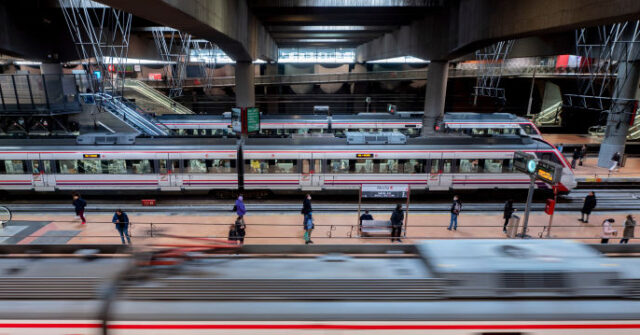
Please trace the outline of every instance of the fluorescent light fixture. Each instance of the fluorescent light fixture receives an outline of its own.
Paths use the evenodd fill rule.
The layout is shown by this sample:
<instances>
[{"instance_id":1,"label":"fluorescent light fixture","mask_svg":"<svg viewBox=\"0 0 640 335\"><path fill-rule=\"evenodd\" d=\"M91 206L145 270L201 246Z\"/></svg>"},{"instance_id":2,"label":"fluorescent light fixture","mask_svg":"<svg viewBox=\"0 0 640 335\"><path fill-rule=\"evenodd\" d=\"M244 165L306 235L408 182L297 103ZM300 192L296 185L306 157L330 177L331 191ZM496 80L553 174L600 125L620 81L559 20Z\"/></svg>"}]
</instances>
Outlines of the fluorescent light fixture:
<instances>
[{"instance_id":1,"label":"fluorescent light fixture","mask_svg":"<svg viewBox=\"0 0 640 335\"><path fill-rule=\"evenodd\" d=\"M295 42L304 43L331 43L348 42L352 40L346 39L337 39L339 38L334 39L326 38L328 39L318 38L310 38L306 39L302 38L304 39L296 39Z\"/></svg>"},{"instance_id":2,"label":"fluorescent light fixture","mask_svg":"<svg viewBox=\"0 0 640 335\"><path fill-rule=\"evenodd\" d=\"M425 63L423 64L429 63L429 61L411 56L405 56L401 57L396 57L385 59L375 60L371 61L367 61L367 63Z\"/></svg>"},{"instance_id":3,"label":"fluorescent light fixture","mask_svg":"<svg viewBox=\"0 0 640 335\"><path fill-rule=\"evenodd\" d=\"M159 60L145 59L128 58L122 59L123 58L113 57L108 56L104 58L104 63L109 64L137 64L142 65L146 64L151 65L160 65L173 64L176 62L168 62Z\"/></svg>"},{"instance_id":4,"label":"fluorescent light fixture","mask_svg":"<svg viewBox=\"0 0 640 335\"><path fill-rule=\"evenodd\" d=\"M35 61L14 61L13 63L16 65L25 65L30 66L41 65L42 63L43 62Z\"/></svg>"}]
</instances>

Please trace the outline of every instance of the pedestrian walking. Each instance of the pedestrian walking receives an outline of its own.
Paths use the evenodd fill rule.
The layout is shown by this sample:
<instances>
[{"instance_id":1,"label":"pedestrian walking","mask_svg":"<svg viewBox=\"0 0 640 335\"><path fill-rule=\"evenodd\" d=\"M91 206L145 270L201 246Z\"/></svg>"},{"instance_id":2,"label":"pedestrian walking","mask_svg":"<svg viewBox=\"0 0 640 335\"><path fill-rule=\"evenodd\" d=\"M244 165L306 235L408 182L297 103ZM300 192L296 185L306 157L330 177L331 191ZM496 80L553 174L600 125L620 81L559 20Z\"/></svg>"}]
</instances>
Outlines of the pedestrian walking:
<instances>
[{"instance_id":1,"label":"pedestrian walking","mask_svg":"<svg viewBox=\"0 0 640 335\"><path fill-rule=\"evenodd\" d=\"M511 199L507 200L504 207L503 216L504 220L503 231L505 233L507 233L507 226L509 221L515 210L513 206L513 201L514 200Z\"/></svg>"},{"instance_id":2,"label":"pedestrian walking","mask_svg":"<svg viewBox=\"0 0 640 335\"><path fill-rule=\"evenodd\" d=\"M236 200L233 210L237 215L237 221L240 220L244 225L244 215L247 213L245 205L243 201L243 195L239 194L238 198Z\"/></svg>"},{"instance_id":3,"label":"pedestrian walking","mask_svg":"<svg viewBox=\"0 0 640 335\"><path fill-rule=\"evenodd\" d=\"M602 236L601 243L603 244L607 244L610 238L616 236L617 234L617 230L613 228L613 223L616 221L612 218L607 218L609 219L604 220L602 224Z\"/></svg>"},{"instance_id":4,"label":"pedestrian walking","mask_svg":"<svg viewBox=\"0 0 640 335\"><path fill-rule=\"evenodd\" d=\"M450 223L449 227L446 229L450 230L452 229L457 231L458 217L461 211L462 206L458 196L456 196L458 195L454 196L452 205L450 211L451 212Z\"/></svg>"},{"instance_id":5,"label":"pedestrian walking","mask_svg":"<svg viewBox=\"0 0 640 335\"><path fill-rule=\"evenodd\" d=\"M131 244L130 236L128 231L130 222L127 214L120 209L117 209L114 214L112 221L114 223L117 230L121 238L122 244L126 244L125 241L125 236L128 243Z\"/></svg>"},{"instance_id":6,"label":"pedestrian walking","mask_svg":"<svg viewBox=\"0 0 640 335\"><path fill-rule=\"evenodd\" d=\"M235 242L238 244L243 244L244 242L244 238L246 234L246 227L243 221L239 218L237 218L234 224L231 225L230 228L228 236L228 240L231 241Z\"/></svg>"},{"instance_id":7,"label":"pedestrian walking","mask_svg":"<svg viewBox=\"0 0 640 335\"><path fill-rule=\"evenodd\" d=\"M585 198L582 210L581 211L581 218L577 220L580 221L584 223L588 223L589 220L589 216L594 208L595 208L597 204L597 200L595 194L595 192L591 191Z\"/></svg>"},{"instance_id":8,"label":"pedestrian walking","mask_svg":"<svg viewBox=\"0 0 640 335\"><path fill-rule=\"evenodd\" d=\"M83 199L81 197L79 193L75 191L72 195L73 201L72 203L75 209L76 216L80 218L82 224L86 224L86 220L84 216L85 207L87 206L87 202Z\"/></svg>"},{"instance_id":9,"label":"pedestrian walking","mask_svg":"<svg viewBox=\"0 0 640 335\"><path fill-rule=\"evenodd\" d=\"M579 166L583 166L583 162L586 157L587 153L587 148L586 144L583 144L580 151Z\"/></svg>"},{"instance_id":10,"label":"pedestrian walking","mask_svg":"<svg viewBox=\"0 0 640 335\"><path fill-rule=\"evenodd\" d=\"M402 205L397 203L396 207L392 213L390 220L391 224L391 242L397 241L402 242L400 238L404 219L404 213L402 209Z\"/></svg>"},{"instance_id":11,"label":"pedestrian walking","mask_svg":"<svg viewBox=\"0 0 640 335\"><path fill-rule=\"evenodd\" d=\"M305 231L304 236L305 244L314 244L311 240L311 234L314 228L312 213L311 195L306 193L306 197L303 201L303 206L301 210L301 214L303 214L303 227Z\"/></svg>"},{"instance_id":12,"label":"pedestrian walking","mask_svg":"<svg viewBox=\"0 0 640 335\"><path fill-rule=\"evenodd\" d=\"M628 214L624 223L623 237L620 241L621 244L627 244L630 238L634 238L634 233L635 227L637 223L631 214Z\"/></svg>"},{"instance_id":13,"label":"pedestrian walking","mask_svg":"<svg viewBox=\"0 0 640 335\"><path fill-rule=\"evenodd\" d=\"M620 163L621 157L620 153L619 152L615 152L612 156L611 161L611 166L609 169L609 173L613 172L613 171L618 169Z\"/></svg>"},{"instance_id":14,"label":"pedestrian walking","mask_svg":"<svg viewBox=\"0 0 640 335\"><path fill-rule=\"evenodd\" d=\"M572 155L572 159L571 164L572 169L575 169L576 167L576 165L580 158L580 152L578 148L574 148Z\"/></svg>"}]
</instances>

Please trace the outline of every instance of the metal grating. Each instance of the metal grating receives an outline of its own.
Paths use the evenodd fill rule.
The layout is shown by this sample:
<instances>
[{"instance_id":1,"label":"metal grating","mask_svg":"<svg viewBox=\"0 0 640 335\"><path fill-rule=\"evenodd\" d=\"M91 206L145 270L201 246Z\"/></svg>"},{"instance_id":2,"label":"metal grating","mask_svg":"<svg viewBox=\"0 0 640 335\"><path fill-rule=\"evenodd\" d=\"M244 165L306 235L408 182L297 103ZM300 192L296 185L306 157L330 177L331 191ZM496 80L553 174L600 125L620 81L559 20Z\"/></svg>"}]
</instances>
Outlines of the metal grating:
<instances>
[{"instance_id":1,"label":"metal grating","mask_svg":"<svg viewBox=\"0 0 640 335\"><path fill-rule=\"evenodd\" d=\"M100 289L104 281L99 278L87 278L69 277L65 278L57 277L52 278L44 277L28 277L4 278L0 277L0 299L96 299L100 297Z\"/></svg>"},{"instance_id":2,"label":"metal grating","mask_svg":"<svg viewBox=\"0 0 640 335\"><path fill-rule=\"evenodd\" d=\"M507 272L500 275L504 288L509 289L550 289L567 288L567 281L564 273L556 272Z\"/></svg>"}]
</instances>

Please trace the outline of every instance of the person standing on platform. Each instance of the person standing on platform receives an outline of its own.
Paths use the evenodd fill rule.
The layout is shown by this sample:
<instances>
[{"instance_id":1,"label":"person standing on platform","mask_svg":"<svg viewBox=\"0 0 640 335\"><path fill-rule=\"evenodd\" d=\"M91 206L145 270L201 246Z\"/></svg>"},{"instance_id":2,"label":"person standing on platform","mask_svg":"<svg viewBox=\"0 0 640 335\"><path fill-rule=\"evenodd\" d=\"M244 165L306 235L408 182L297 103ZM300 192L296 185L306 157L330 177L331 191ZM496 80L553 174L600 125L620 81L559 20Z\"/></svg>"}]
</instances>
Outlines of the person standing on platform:
<instances>
[{"instance_id":1,"label":"person standing on platform","mask_svg":"<svg viewBox=\"0 0 640 335\"><path fill-rule=\"evenodd\" d=\"M584 223L588 223L589 219L589 216L594 208L595 208L597 204L597 200L594 192L592 190L585 198L582 210L581 211L581 218L577 220L580 221Z\"/></svg>"},{"instance_id":2,"label":"person standing on platform","mask_svg":"<svg viewBox=\"0 0 640 335\"><path fill-rule=\"evenodd\" d=\"M561 154L562 154L564 147L565 146L561 143L559 143L556 148L557 148L557 149L560 153Z\"/></svg>"},{"instance_id":3,"label":"person standing on platform","mask_svg":"<svg viewBox=\"0 0 640 335\"><path fill-rule=\"evenodd\" d=\"M580 151L579 166L583 166L583 162L586 157L587 153L587 148L586 144L583 144Z\"/></svg>"},{"instance_id":4,"label":"person standing on platform","mask_svg":"<svg viewBox=\"0 0 640 335\"><path fill-rule=\"evenodd\" d=\"M367 220L374 220L374 219L371 214L370 214L368 210L365 210L365 213L360 216L360 226L362 226L362 221Z\"/></svg>"},{"instance_id":5,"label":"person standing on platform","mask_svg":"<svg viewBox=\"0 0 640 335\"><path fill-rule=\"evenodd\" d=\"M578 148L574 148L572 155L572 159L571 164L572 169L575 169L577 163L580 158L580 152Z\"/></svg>"},{"instance_id":6,"label":"person standing on platform","mask_svg":"<svg viewBox=\"0 0 640 335\"><path fill-rule=\"evenodd\" d=\"M303 206L301 212L303 215L303 227L305 231L304 236L305 244L314 244L311 240L311 234L314 227L312 213L311 195L308 193L303 201Z\"/></svg>"},{"instance_id":7,"label":"person standing on platform","mask_svg":"<svg viewBox=\"0 0 640 335\"><path fill-rule=\"evenodd\" d=\"M457 230L458 218L459 215L461 211L462 206L458 196L456 194L453 199L453 202L450 210L451 214L450 220L450 224L447 230Z\"/></svg>"},{"instance_id":8,"label":"person standing on platform","mask_svg":"<svg viewBox=\"0 0 640 335\"><path fill-rule=\"evenodd\" d=\"M121 209L117 209L113 216L112 221L114 223L117 230L121 238L122 244L126 244L125 241L125 236L128 243L131 244L131 242L128 230L129 228L129 219L126 213L124 213Z\"/></svg>"},{"instance_id":9,"label":"person standing on platform","mask_svg":"<svg viewBox=\"0 0 640 335\"><path fill-rule=\"evenodd\" d=\"M509 221L515 210L513 206L513 201L514 200L511 199L507 200L504 207L503 216L504 220L503 231L505 233L507 233L507 226Z\"/></svg>"},{"instance_id":10,"label":"person standing on platform","mask_svg":"<svg viewBox=\"0 0 640 335\"><path fill-rule=\"evenodd\" d=\"M83 225L86 224L86 220L84 216L85 207L87 206L87 202L83 199L81 197L79 193L75 191L72 195L73 201L72 203L75 208L75 210L76 216L80 218Z\"/></svg>"},{"instance_id":11,"label":"person standing on platform","mask_svg":"<svg viewBox=\"0 0 640 335\"><path fill-rule=\"evenodd\" d=\"M611 166L609 169L609 173L614 172L612 171L617 170L620 164L621 156L619 152L615 152L612 157L611 160Z\"/></svg>"},{"instance_id":12,"label":"person standing on platform","mask_svg":"<svg viewBox=\"0 0 640 335\"><path fill-rule=\"evenodd\" d=\"M243 221L239 218L237 218L234 224L230 226L230 230L228 236L228 240L231 241L237 242L239 244L243 244L244 242L244 238L246 234L246 227Z\"/></svg>"},{"instance_id":13,"label":"person standing on platform","mask_svg":"<svg viewBox=\"0 0 640 335\"><path fill-rule=\"evenodd\" d=\"M624 223L623 237L620 241L621 244L627 244L630 238L634 238L634 233L635 227L637 223L631 214L628 214Z\"/></svg>"},{"instance_id":14,"label":"person standing on platform","mask_svg":"<svg viewBox=\"0 0 640 335\"><path fill-rule=\"evenodd\" d=\"M616 236L617 232L617 230L613 228L612 224L616 221L612 218L611 218L604 220L602 224L602 235L601 244L607 244L610 238Z\"/></svg>"},{"instance_id":15,"label":"person standing on platform","mask_svg":"<svg viewBox=\"0 0 640 335\"><path fill-rule=\"evenodd\" d=\"M400 238L402 232L402 228L404 219L404 213L402 209L402 205L397 203L396 207L392 213L390 220L391 224L391 242L397 241L402 242Z\"/></svg>"},{"instance_id":16,"label":"person standing on platform","mask_svg":"<svg viewBox=\"0 0 640 335\"><path fill-rule=\"evenodd\" d=\"M241 221L243 225L244 223L244 215L247 213L245 205L243 201L243 195L239 194L234 206L234 211L236 212L237 216L237 220Z\"/></svg>"}]
</instances>

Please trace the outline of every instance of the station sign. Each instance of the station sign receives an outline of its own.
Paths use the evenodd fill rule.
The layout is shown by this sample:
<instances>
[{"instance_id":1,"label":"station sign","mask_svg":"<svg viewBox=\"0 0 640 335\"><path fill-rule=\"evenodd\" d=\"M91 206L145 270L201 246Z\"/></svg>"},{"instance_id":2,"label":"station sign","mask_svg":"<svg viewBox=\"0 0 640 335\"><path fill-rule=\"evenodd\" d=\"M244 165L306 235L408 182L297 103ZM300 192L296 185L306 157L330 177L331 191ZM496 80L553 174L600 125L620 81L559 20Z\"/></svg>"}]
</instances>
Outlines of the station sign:
<instances>
[{"instance_id":1,"label":"station sign","mask_svg":"<svg viewBox=\"0 0 640 335\"><path fill-rule=\"evenodd\" d=\"M362 185L362 198L407 198L409 188L408 184L375 184L371 185Z\"/></svg>"},{"instance_id":2,"label":"station sign","mask_svg":"<svg viewBox=\"0 0 640 335\"><path fill-rule=\"evenodd\" d=\"M100 154L83 154L83 158L88 159L98 159L100 158Z\"/></svg>"},{"instance_id":3,"label":"station sign","mask_svg":"<svg viewBox=\"0 0 640 335\"><path fill-rule=\"evenodd\" d=\"M356 158L372 158L375 156L371 153L358 153L357 155L356 153Z\"/></svg>"},{"instance_id":4,"label":"station sign","mask_svg":"<svg viewBox=\"0 0 640 335\"><path fill-rule=\"evenodd\" d=\"M537 166L537 159L536 155L529 153L519 151L514 153L514 166L516 170L528 174L535 173Z\"/></svg>"},{"instance_id":5,"label":"station sign","mask_svg":"<svg viewBox=\"0 0 640 335\"><path fill-rule=\"evenodd\" d=\"M246 124L247 132L250 133L259 132L260 130L260 116L259 109L254 107L250 107L252 108L247 108L246 115Z\"/></svg>"},{"instance_id":6,"label":"station sign","mask_svg":"<svg viewBox=\"0 0 640 335\"><path fill-rule=\"evenodd\" d=\"M243 133L245 134L259 132L260 128L260 113L258 108L252 107L247 108L243 107L241 108L232 108L231 119L231 127L235 133Z\"/></svg>"},{"instance_id":7,"label":"station sign","mask_svg":"<svg viewBox=\"0 0 640 335\"><path fill-rule=\"evenodd\" d=\"M555 184L559 182L562 176L562 166L556 163L550 161L544 160L540 160L537 165L536 174L536 178L547 183L551 184Z\"/></svg>"}]
</instances>

